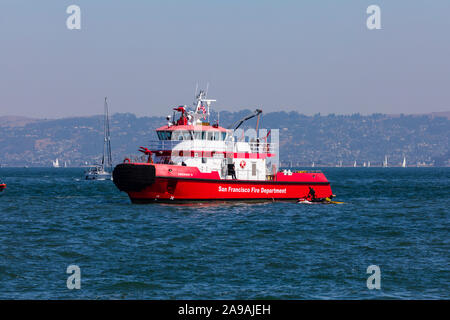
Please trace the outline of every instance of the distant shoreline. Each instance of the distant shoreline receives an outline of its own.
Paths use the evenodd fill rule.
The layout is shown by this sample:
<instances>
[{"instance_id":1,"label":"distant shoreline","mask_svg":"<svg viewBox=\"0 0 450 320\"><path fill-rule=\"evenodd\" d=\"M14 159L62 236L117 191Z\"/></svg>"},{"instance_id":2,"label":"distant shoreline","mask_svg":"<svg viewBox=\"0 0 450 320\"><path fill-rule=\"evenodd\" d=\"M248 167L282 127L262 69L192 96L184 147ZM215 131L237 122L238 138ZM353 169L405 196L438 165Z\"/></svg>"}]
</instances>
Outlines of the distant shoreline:
<instances>
[{"instance_id":1,"label":"distant shoreline","mask_svg":"<svg viewBox=\"0 0 450 320\"><path fill-rule=\"evenodd\" d=\"M0 127L10 126L12 127L25 125L30 123L48 121L53 121L75 119L102 117L104 116L100 114L91 115L71 116L56 118L38 118L14 115L0 115ZM340 116L347 117L355 115L359 115L362 117L368 117L378 115L393 118L397 118L403 116L408 117L406 116L418 117L422 116L435 117L443 117L450 120L450 111L436 111L438 112L418 113L412 113L408 114L404 113L397 114L381 113L362 114L358 113L348 113L338 114L332 113L324 114L318 113L321 117L334 116L338 117ZM165 116L152 115L154 116L147 115L137 116L136 114L130 113L116 112L111 115L129 114L134 116L137 118L165 118ZM313 117L317 115L315 114L308 115L294 110L288 111L271 111L266 113L267 115L273 113L284 112L289 113L293 112L306 117ZM215 112L239 113L245 111L246 113L249 109L244 109L237 111L231 111L213 110Z\"/></svg>"}]
</instances>

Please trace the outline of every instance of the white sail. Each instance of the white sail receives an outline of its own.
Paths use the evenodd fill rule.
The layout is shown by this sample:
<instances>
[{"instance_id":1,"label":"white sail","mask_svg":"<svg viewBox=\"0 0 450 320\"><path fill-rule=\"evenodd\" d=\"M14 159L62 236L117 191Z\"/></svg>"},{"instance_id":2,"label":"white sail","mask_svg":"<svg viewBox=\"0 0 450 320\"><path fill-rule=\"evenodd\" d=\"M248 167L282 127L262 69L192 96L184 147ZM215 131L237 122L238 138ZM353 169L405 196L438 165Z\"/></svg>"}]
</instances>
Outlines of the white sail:
<instances>
[{"instance_id":1,"label":"white sail","mask_svg":"<svg viewBox=\"0 0 450 320\"><path fill-rule=\"evenodd\" d=\"M59 166L59 161L57 157L55 161L52 161L53 167L58 168Z\"/></svg>"},{"instance_id":2,"label":"white sail","mask_svg":"<svg viewBox=\"0 0 450 320\"><path fill-rule=\"evenodd\" d=\"M405 168L406 168L406 157L403 158L402 167Z\"/></svg>"}]
</instances>

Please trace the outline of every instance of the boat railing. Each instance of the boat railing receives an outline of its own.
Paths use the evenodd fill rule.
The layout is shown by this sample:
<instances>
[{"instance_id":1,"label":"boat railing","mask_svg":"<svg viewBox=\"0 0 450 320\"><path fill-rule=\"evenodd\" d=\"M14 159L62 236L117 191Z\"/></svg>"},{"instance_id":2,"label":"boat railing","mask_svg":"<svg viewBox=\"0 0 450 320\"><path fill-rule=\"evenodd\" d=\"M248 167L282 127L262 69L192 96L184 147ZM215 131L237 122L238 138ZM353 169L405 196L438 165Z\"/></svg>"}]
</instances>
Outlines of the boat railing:
<instances>
[{"instance_id":1,"label":"boat railing","mask_svg":"<svg viewBox=\"0 0 450 320\"><path fill-rule=\"evenodd\" d=\"M281 172L285 174L300 173L324 173L320 170L293 170L280 168L279 172Z\"/></svg>"},{"instance_id":2,"label":"boat railing","mask_svg":"<svg viewBox=\"0 0 450 320\"><path fill-rule=\"evenodd\" d=\"M251 169L239 169L236 173L237 179L242 180L254 180L258 177L260 178L257 180L275 180L276 176L276 172L275 174L267 170L264 171L264 179L261 179L261 170L257 169L254 171ZM318 170L298 170L289 172L288 170L282 170L278 171L281 172L287 175L291 175L295 173L322 173L322 171ZM232 179L230 175L226 175L226 179L228 180ZM226 174L226 171L224 171L225 173Z\"/></svg>"},{"instance_id":3,"label":"boat railing","mask_svg":"<svg viewBox=\"0 0 450 320\"><path fill-rule=\"evenodd\" d=\"M244 142L244 146L241 142L214 140L151 140L148 145L149 149L153 151L161 151L184 150L193 150L200 149L204 151L229 152L243 152L276 154L278 145L274 143L258 142ZM224 142L219 144L207 145L211 142ZM181 142L183 146L180 146Z\"/></svg>"},{"instance_id":4,"label":"boat railing","mask_svg":"<svg viewBox=\"0 0 450 320\"><path fill-rule=\"evenodd\" d=\"M261 170L256 169L256 172L251 169L240 169L236 171L236 176L237 180L259 180L263 181L268 180L268 179L265 173L263 179L261 179L261 171ZM233 180L232 176L228 174L227 175L226 167L223 173L224 173L225 180ZM256 179L259 177L260 179Z\"/></svg>"},{"instance_id":5,"label":"boat railing","mask_svg":"<svg viewBox=\"0 0 450 320\"><path fill-rule=\"evenodd\" d=\"M278 145L274 143L258 142L248 142L249 145L252 153L277 153L277 149Z\"/></svg>"},{"instance_id":6,"label":"boat railing","mask_svg":"<svg viewBox=\"0 0 450 320\"><path fill-rule=\"evenodd\" d=\"M126 162L139 163L147 163L148 161L148 156L143 154L135 154L131 155L125 156ZM125 163L125 160L124 161Z\"/></svg>"},{"instance_id":7,"label":"boat railing","mask_svg":"<svg viewBox=\"0 0 450 320\"><path fill-rule=\"evenodd\" d=\"M148 145L150 150L155 151L168 151L173 149L178 145L183 142L186 142L183 140L178 140L180 141L174 140L151 140Z\"/></svg>"}]
</instances>

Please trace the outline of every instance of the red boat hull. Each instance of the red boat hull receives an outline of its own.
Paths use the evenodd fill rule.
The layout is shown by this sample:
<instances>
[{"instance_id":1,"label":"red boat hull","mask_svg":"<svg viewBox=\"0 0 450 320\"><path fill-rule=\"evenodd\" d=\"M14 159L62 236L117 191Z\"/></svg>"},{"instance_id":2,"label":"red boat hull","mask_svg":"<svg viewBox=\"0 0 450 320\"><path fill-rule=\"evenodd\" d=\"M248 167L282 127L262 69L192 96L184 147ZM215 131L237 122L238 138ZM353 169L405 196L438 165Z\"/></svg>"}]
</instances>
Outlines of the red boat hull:
<instances>
[{"instance_id":1,"label":"red boat hull","mask_svg":"<svg viewBox=\"0 0 450 320\"><path fill-rule=\"evenodd\" d=\"M314 189L316 198L332 197L331 185L322 173L304 172L287 175L279 173L271 180L262 181L248 180L229 180L219 179L218 172L206 173L200 173L197 168L168 165L155 165L139 163L127 164L118 165L115 169L113 175L113 181L120 190L126 192L133 203L169 202L214 201L296 201L300 198L307 197L310 191L310 187Z\"/></svg>"},{"instance_id":2,"label":"red boat hull","mask_svg":"<svg viewBox=\"0 0 450 320\"><path fill-rule=\"evenodd\" d=\"M263 200L269 201L282 200L297 200L302 197L305 197L309 192L309 187L313 187L317 197L330 197L332 193L329 183L279 183L273 182L269 183L245 181L201 181L193 179L189 180L179 179L175 180L164 178L157 178L155 183L141 191L131 191L127 193L133 203L163 202L208 201L232 201Z\"/></svg>"},{"instance_id":3,"label":"red boat hull","mask_svg":"<svg viewBox=\"0 0 450 320\"><path fill-rule=\"evenodd\" d=\"M6 184L0 184L0 192L4 190L5 188L6 190Z\"/></svg>"}]
</instances>

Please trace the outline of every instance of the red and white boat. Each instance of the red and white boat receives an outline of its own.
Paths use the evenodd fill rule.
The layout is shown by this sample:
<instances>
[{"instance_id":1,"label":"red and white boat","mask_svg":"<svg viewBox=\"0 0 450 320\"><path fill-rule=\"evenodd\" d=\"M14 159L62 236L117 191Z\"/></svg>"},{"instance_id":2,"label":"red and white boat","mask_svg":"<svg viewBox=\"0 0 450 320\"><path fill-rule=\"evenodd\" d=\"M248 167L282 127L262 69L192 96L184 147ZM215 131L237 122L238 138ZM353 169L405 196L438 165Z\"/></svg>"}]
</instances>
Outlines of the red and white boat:
<instances>
[{"instance_id":1,"label":"red and white boat","mask_svg":"<svg viewBox=\"0 0 450 320\"><path fill-rule=\"evenodd\" d=\"M175 121L175 114L167 117L168 124L156 130L159 140L151 142L149 148L140 147L140 151L147 155L145 161L131 161L127 158L113 170L113 180L118 189L127 193L133 203L213 201L244 201L253 200L262 201L291 200L296 201L301 198L310 198L312 188L314 198L332 198L332 191L329 182L323 173L302 171L296 172L286 171L277 171L277 166L269 161L276 156L277 144L267 142L268 136L247 141L239 141L234 132L244 121L258 115L258 121L261 110L256 110L254 114L239 121L234 130L221 127L217 124L212 125L205 121L209 114L209 106L214 100L207 99L204 92L200 91L192 111L187 111L185 106L174 108L180 117Z\"/></svg>"}]
</instances>

